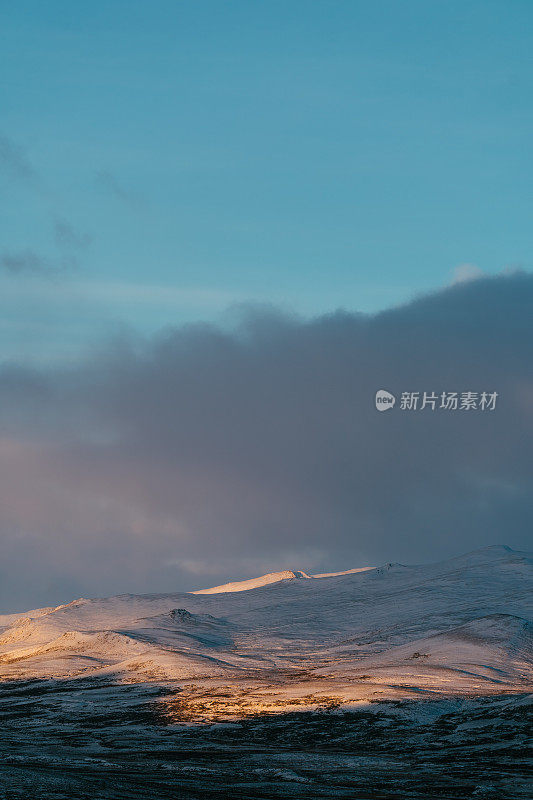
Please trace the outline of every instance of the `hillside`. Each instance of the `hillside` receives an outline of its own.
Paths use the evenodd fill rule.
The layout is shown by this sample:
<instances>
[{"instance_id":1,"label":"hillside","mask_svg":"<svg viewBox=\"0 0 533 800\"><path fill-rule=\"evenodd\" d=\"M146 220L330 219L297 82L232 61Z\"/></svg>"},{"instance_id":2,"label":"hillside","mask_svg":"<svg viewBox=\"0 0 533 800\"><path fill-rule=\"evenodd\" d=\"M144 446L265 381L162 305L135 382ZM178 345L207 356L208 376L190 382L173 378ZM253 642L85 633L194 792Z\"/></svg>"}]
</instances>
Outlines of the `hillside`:
<instances>
[{"instance_id":1,"label":"hillside","mask_svg":"<svg viewBox=\"0 0 533 800\"><path fill-rule=\"evenodd\" d=\"M319 576L284 571L191 593L132 595L77 600L64 605L0 617L0 798L7 800L176 800L225 800L229 797L288 800L376 798L529 800L532 665L531 592L532 563L528 555L497 546L435 564L415 566L392 564Z\"/></svg>"},{"instance_id":2,"label":"hillside","mask_svg":"<svg viewBox=\"0 0 533 800\"><path fill-rule=\"evenodd\" d=\"M275 708L318 707L325 702L348 706L377 698L474 695L524 691L531 687L532 635L530 623L532 561L527 555L502 547L491 547L432 565L406 566L395 564L312 577L302 572L285 571L195 592L159 595L127 595L98 599L80 599L66 605L0 618L0 675L3 680L27 678L82 678L112 676L119 682L137 681L174 687L191 694L189 712L192 716L206 685L213 696L212 713L230 715ZM216 700L217 687L231 687L231 698Z\"/></svg>"}]
</instances>

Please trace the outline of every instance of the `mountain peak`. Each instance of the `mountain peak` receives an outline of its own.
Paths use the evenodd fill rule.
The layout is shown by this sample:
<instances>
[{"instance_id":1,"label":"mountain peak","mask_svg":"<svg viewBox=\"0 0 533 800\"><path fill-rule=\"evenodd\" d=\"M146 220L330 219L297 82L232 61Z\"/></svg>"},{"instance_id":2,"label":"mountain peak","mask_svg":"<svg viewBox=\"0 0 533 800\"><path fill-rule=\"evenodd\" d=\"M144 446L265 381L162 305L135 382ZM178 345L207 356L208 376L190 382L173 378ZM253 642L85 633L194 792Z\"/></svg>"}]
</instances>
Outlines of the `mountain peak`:
<instances>
[{"instance_id":1,"label":"mountain peak","mask_svg":"<svg viewBox=\"0 0 533 800\"><path fill-rule=\"evenodd\" d=\"M213 594L245 591L284 581L299 579L310 579L309 575L303 571L284 570L270 573L251 579L233 582L205 589L195 590L190 594Z\"/></svg>"}]
</instances>

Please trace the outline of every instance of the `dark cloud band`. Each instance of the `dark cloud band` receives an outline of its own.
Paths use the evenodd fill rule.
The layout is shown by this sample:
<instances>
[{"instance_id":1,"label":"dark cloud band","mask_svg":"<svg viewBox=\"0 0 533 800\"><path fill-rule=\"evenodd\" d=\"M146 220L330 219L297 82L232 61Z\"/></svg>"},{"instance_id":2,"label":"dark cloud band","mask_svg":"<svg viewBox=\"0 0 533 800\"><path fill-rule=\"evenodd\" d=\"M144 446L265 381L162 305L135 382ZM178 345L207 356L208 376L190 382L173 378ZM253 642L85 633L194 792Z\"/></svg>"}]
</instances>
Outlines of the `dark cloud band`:
<instances>
[{"instance_id":1,"label":"dark cloud band","mask_svg":"<svg viewBox=\"0 0 533 800\"><path fill-rule=\"evenodd\" d=\"M2 444L0 451L0 525L5 544L2 562L3 603L12 602L21 579L32 582L36 601L67 599L73 594L184 588L274 568L341 569L388 560L418 561L437 558L496 542L527 550L533 515L531 440L533 424L533 276L524 273L465 282L372 317L341 312L307 321L285 317L274 311L250 309L233 332L201 324L168 331L143 345L124 340L74 368L36 372L12 367L0 373ZM398 397L402 391L498 391L498 407L491 413L408 413L397 407L382 415L374 407L375 392L383 387Z\"/></svg>"}]
</instances>

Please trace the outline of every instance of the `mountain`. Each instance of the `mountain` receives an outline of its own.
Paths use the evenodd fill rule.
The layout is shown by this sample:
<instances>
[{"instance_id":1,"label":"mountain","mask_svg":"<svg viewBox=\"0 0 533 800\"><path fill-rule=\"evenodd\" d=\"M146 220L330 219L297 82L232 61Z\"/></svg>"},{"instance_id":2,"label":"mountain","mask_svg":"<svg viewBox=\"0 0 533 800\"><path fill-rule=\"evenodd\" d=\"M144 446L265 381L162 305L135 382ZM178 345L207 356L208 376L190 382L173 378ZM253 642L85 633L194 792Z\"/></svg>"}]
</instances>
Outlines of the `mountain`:
<instances>
[{"instance_id":1,"label":"mountain","mask_svg":"<svg viewBox=\"0 0 533 800\"><path fill-rule=\"evenodd\" d=\"M388 564L317 576L288 570L188 593L132 595L76 600L65 605L0 616L0 798L47 800L147 800L224 800L229 797L272 800L361 798L527 800L531 797L530 739L532 671L532 562L529 555L494 546L431 565Z\"/></svg>"},{"instance_id":2,"label":"mountain","mask_svg":"<svg viewBox=\"0 0 533 800\"><path fill-rule=\"evenodd\" d=\"M269 573L254 579L250 579L229 583L206 589L193 591L192 594L214 594L243 591L261 587L286 580L291 580L301 578L309 578L310 576L301 571L284 570L279 572Z\"/></svg>"},{"instance_id":3,"label":"mountain","mask_svg":"<svg viewBox=\"0 0 533 800\"><path fill-rule=\"evenodd\" d=\"M435 564L414 566L394 564L315 576L299 571L285 571L189 593L126 595L97 599L79 599L66 605L0 617L0 680L41 679L106 679L178 689L192 716L246 714L254 711L320 707L326 704L347 707L377 699L390 699L488 695L530 691L533 639L530 619L532 600L532 558L505 547L489 547ZM206 691L214 698L211 712L204 707Z\"/></svg>"}]
</instances>

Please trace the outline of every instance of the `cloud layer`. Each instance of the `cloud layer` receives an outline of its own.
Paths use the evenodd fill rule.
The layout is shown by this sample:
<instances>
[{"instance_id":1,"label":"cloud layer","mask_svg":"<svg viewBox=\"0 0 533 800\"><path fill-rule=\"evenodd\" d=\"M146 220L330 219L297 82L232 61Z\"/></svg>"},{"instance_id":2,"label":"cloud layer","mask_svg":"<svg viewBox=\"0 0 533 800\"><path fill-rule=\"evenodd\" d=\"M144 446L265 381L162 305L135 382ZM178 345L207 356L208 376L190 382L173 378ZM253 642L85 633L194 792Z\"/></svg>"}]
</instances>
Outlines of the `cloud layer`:
<instances>
[{"instance_id":1,"label":"cloud layer","mask_svg":"<svg viewBox=\"0 0 533 800\"><path fill-rule=\"evenodd\" d=\"M0 170L8 177L18 180L33 182L37 180L37 174L22 148L10 138L0 133Z\"/></svg>"},{"instance_id":2,"label":"cloud layer","mask_svg":"<svg viewBox=\"0 0 533 800\"><path fill-rule=\"evenodd\" d=\"M287 317L272 309L246 308L232 331L201 324L168 330L149 342L117 341L74 367L38 371L10 365L1 370L0 527L3 543L1 604L3 608L69 600L73 595L182 589L285 567L310 570L340 569L390 560L417 561L438 558L496 542L527 549L533 519L531 443L533 424L533 276L524 273L461 283L373 317L341 312L308 321ZM374 393L382 387L398 395L403 391L498 391L499 397L495 412L407 412L397 407L381 415L374 408Z\"/></svg>"}]
</instances>

